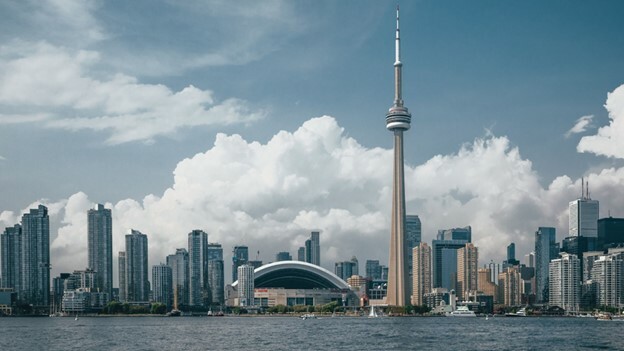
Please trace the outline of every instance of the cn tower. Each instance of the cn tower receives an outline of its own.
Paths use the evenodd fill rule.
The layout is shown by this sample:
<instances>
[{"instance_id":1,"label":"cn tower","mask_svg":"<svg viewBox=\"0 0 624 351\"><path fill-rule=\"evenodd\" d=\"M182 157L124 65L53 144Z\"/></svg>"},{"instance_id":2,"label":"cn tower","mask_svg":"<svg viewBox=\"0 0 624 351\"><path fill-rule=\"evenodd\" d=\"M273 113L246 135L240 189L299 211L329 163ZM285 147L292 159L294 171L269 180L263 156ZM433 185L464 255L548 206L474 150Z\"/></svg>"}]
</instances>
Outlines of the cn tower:
<instances>
[{"instance_id":1,"label":"cn tower","mask_svg":"<svg viewBox=\"0 0 624 351\"><path fill-rule=\"evenodd\" d=\"M403 104L402 93L402 65L400 58L399 6L397 6L394 73L395 79L395 89L394 102L386 116L386 128L394 133L394 164L391 230L389 264L386 302L390 306L405 306L408 300L409 295L406 275L408 271L406 246L405 245L405 218L406 214L405 203L403 140L403 132L410 129L411 115Z\"/></svg>"}]
</instances>

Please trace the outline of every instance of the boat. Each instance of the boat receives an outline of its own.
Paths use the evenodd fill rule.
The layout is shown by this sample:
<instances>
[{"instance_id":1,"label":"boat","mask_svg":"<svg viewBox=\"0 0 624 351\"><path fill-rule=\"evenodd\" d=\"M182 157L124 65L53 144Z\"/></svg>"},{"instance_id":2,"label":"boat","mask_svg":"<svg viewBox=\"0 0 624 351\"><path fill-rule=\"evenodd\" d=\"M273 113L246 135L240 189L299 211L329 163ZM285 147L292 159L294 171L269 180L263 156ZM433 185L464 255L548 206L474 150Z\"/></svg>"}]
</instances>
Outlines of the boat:
<instances>
[{"instance_id":1,"label":"boat","mask_svg":"<svg viewBox=\"0 0 624 351\"><path fill-rule=\"evenodd\" d=\"M456 310L446 314L446 316L453 317L476 317L476 316L475 312L470 310L467 306L458 306Z\"/></svg>"},{"instance_id":2,"label":"boat","mask_svg":"<svg viewBox=\"0 0 624 351\"><path fill-rule=\"evenodd\" d=\"M608 313L601 313L597 315L596 319L602 321L609 321L613 320L612 315Z\"/></svg>"},{"instance_id":3,"label":"boat","mask_svg":"<svg viewBox=\"0 0 624 351\"><path fill-rule=\"evenodd\" d=\"M379 316L375 310L374 306L372 306L370 307L370 311L368 317L369 318L375 318L379 317Z\"/></svg>"},{"instance_id":4,"label":"boat","mask_svg":"<svg viewBox=\"0 0 624 351\"><path fill-rule=\"evenodd\" d=\"M313 314L308 313L303 315L302 314L301 319L305 320L308 319L316 319L316 316Z\"/></svg>"},{"instance_id":5,"label":"boat","mask_svg":"<svg viewBox=\"0 0 624 351\"><path fill-rule=\"evenodd\" d=\"M527 316L525 308L521 308L521 309L515 312L510 313L506 313L505 316L506 317L525 317Z\"/></svg>"},{"instance_id":6,"label":"boat","mask_svg":"<svg viewBox=\"0 0 624 351\"><path fill-rule=\"evenodd\" d=\"M75 319L76 321L79 320L78 314L76 314Z\"/></svg>"},{"instance_id":7,"label":"boat","mask_svg":"<svg viewBox=\"0 0 624 351\"><path fill-rule=\"evenodd\" d=\"M181 311L177 309L173 309L165 315L171 317L174 317L181 316Z\"/></svg>"}]
</instances>

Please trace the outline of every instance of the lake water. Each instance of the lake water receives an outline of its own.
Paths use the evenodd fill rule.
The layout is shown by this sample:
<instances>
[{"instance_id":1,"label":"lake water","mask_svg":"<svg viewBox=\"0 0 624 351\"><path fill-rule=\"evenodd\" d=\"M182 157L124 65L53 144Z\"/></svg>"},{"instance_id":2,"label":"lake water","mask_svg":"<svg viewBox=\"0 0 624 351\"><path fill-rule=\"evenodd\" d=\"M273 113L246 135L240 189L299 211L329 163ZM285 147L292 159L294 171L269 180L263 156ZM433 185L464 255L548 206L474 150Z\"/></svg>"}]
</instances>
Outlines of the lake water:
<instances>
[{"instance_id":1,"label":"lake water","mask_svg":"<svg viewBox=\"0 0 624 351\"><path fill-rule=\"evenodd\" d=\"M157 317L82 317L77 321L70 317L52 318L0 318L0 350L259 350L477 350L624 350L624 322L614 321L599 321L588 318L504 318L454 318L442 317L420 318L369 318L330 317L304 320L294 317L181 317L175 318Z\"/></svg>"}]
</instances>

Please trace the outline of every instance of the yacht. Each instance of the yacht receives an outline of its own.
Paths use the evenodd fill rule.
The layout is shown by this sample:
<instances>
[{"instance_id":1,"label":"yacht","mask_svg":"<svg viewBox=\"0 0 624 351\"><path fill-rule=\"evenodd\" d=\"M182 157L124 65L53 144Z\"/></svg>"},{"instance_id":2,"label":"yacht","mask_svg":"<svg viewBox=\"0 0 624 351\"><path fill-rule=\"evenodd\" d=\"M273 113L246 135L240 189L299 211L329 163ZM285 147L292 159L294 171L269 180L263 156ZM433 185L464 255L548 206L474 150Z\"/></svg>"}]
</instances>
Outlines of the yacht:
<instances>
[{"instance_id":1,"label":"yacht","mask_svg":"<svg viewBox=\"0 0 624 351\"><path fill-rule=\"evenodd\" d=\"M476 317L476 316L475 312L470 310L467 306L458 306L456 310L446 314L447 316L454 317Z\"/></svg>"},{"instance_id":2,"label":"yacht","mask_svg":"<svg viewBox=\"0 0 624 351\"><path fill-rule=\"evenodd\" d=\"M308 319L316 319L316 316L313 314L307 313L309 314L305 314L301 316L301 319L305 320Z\"/></svg>"},{"instance_id":3,"label":"yacht","mask_svg":"<svg viewBox=\"0 0 624 351\"><path fill-rule=\"evenodd\" d=\"M379 316L375 310L374 306L371 306L370 308L370 312L368 316L368 318L375 318L379 317Z\"/></svg>"},{"instance_id":4,"label":"yacht","mask_svg":"<svg viewBox=\"0 0 624 351\"><path fill-rule=\"evenodd\" d=\"M527 316L525 308L521 308L521 309L514 313L506 313L505 316L508 317L525 317Z\"/></svg>"}]
</instances>

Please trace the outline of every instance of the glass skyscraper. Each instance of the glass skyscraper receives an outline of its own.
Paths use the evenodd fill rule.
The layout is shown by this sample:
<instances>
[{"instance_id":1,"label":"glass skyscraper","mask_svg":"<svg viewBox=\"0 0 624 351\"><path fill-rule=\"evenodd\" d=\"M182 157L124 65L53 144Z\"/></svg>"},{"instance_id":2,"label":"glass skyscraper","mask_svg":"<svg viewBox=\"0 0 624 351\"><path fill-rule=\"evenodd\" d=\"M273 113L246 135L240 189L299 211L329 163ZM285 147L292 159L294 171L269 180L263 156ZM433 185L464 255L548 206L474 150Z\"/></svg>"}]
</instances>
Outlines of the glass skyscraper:
<instances>
[{"instance_id":1,"label":"glass skyscraper","mask_svg":"<svg viewBox=\"0 0 624 351\"><path fill-rule=\"evenodd\" d=\"M233 251L232 262L232 282L238 281L238 269L241 265L246 264L249 260L249 255L248 246L239 245L234 247Z\"/></svg>"},{"instance_id":2,"label":"glass skyscraper","mask_svg":"<svg viewBox=\"0 0 624 351\"><path fill-rule=\"evenodd\" d=\"M88 268L96 272L96 282L95 287L101 292L107 293L109 300L112 296L113 281L112 232L112 218L110 209L105 209L103 205L97 204L95 208L88 211Z\"/></svg>"},{"instance_id":3,"label":"glass skyscraper","mask_svg":"<svg viewBox=\"0 0 624 351\"><path fill-rule=\"evenodd\" d=\"M535 272L536 280L536 298L537 302L548 302L549 296L548 287L549 289L549 265L551 260L557 258L559 249L559 246L556 242L556 229L552 227L539 227L535 234L535 260L536 268Z\"/></svg>"},{"instance_id":4,"label":"glass skyscraper","mask_svg":"<svg viewBox=\"0 0 624 351\"><path fill-rule=\"evenodd\" d=\"M208 293L208 287L207 280L208 276L207 272L208 234L201 230L194 230L188 234L189 269L189 306L203 306L207 305Z\"/></svg>"},{"instance_id":5,"label":"glass skyscraper","mask_svg":"<svg viewBox=\"0 0 624 351\"><path fill-rule=\"evenodd\" d=\"M207 268L208 276L207 280L210 297L209 298L211 305L224 305L224 270L223 249L220 243L210 243L208 246L208 251L207 258L208 256Z\"/></svg>"},{"instance_id":6,"label":"glass skyscraper","mask_svg":"<svg viewBox=\"0 0 624 351\"><path fill-rule=\"evenodd\" d=\"M21 225L17 224L15 226L6 228L4 232L0 236L0 288L11 288L18 292L20 291L21 279L21 269L20 265L21 259L21 238L22 232Z\"/></svg>"},{"instance_id":7,"label":"glass skyscraper","mask_svg":"<svg viewBox=\"0 0 624 351\"><path fill-rule=\"evenodd\" d=\"M172 285L172 270L170 266L161 263L160 265L156 265L152 266L152 272L153 296L152 300L166 305L168 310L173 306Z\"/></svg>"},{"instance_id":8,"label":"glass skyscraper","mask_svg":"<svg viewBox=\"0 0 624 351\"><path fill-rule=\"evenodd\" d=\"M125 268L126 298L128 302L145 302L149 301L150 286L148 272L148 240L146 235L136 230L132 230L125 237L126 244L125 259Z\"/></svg>"},{"instance_id":9,"label":"glass skyscraper","mask_svg":"<svg viewBox=\"0 0 624 351\"><path fill-rule=\"evenodd\" d=\"M21 263L21 290L20 299L34 306L45 306L49 305L50 285L50 256L49 223L48 209L44 205L39 205L37 209L32 209L27 213L22 216L22 229L21 252L22 256Z\"/></svg>"},{"instance_id":10,"label":"glass skyscraper","mask_svg":"<svg viewBox=\"0 0 624 351\"><path fill-rule=\"evenodd\" d=\"M175 254L169 255L167 257L167 265L172 269L172 287L174 300L177 299L178 306L188 306L189 278L189 258L188 251L183 248L178 248Z\"/></svg>"}]
</instances>

